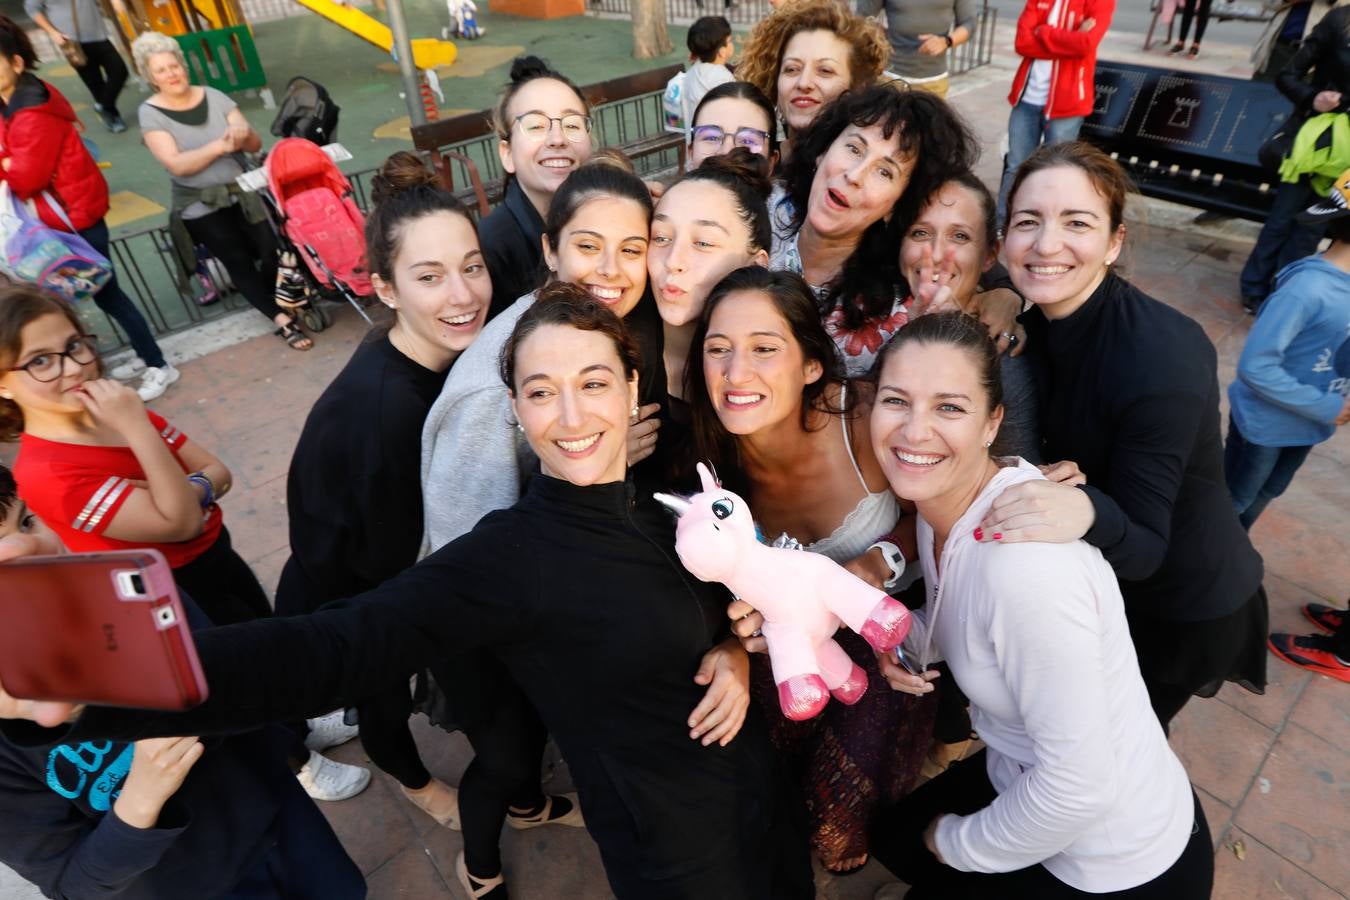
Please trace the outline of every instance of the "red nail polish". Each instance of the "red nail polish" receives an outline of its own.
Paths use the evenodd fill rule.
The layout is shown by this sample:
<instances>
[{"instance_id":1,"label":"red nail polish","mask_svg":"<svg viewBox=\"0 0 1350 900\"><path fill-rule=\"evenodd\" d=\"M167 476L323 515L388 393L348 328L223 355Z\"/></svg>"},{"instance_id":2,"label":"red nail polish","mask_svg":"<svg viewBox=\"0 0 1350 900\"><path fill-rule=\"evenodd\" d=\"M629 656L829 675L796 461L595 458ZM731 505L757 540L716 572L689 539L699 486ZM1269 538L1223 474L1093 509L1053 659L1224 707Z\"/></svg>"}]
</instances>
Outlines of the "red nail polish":
<instances>
[{"instance_id":1,"label":"red nail polish","mask_svg":"<svg viewBox=\"0 0 1350 900\"><path fill-rule=\"evenodd\" d=\"M977 527L973 533L975 540L979 541L983 541L983 533L982 528Z\"/></svg>"},{"instance_id":2,"label":"red nail polish","mask_svg":"<svg viewBox=\"0 0 1350 900\"><path fill-rule=\"evenodd\" d=\"M1000 541L1003 536L1001 532L995 532L992 537L996 541Z\"/></svg>"}]
</instances>

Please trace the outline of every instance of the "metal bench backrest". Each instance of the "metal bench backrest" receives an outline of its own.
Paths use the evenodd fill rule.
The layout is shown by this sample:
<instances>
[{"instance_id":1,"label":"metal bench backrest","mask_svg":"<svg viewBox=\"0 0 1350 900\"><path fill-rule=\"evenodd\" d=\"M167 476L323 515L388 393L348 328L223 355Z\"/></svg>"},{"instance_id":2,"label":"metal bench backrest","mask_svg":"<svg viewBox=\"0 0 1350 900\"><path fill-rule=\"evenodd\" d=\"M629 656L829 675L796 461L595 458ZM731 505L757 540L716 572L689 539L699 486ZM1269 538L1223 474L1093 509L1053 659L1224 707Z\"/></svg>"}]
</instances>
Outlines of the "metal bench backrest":
<instances>
[{"instance_id":1,"label":"metal bench backrest","mask_svg":"<svg viewBox=\"0 0 1350 900\"><path fill-rule=\"evenodd\" d=\"M1271 84L1226 77L1104 61L1098 61L1096 72L1096 100L1092 114L1084 123L1079 136L1111 153L1125 166L1143 194L1223 214L1263 221L1279 182L1278 173L1262 169L1257 160L1257 149L1282 126L1292 112L1292 104Z\"/></svg>"}]
</instances>

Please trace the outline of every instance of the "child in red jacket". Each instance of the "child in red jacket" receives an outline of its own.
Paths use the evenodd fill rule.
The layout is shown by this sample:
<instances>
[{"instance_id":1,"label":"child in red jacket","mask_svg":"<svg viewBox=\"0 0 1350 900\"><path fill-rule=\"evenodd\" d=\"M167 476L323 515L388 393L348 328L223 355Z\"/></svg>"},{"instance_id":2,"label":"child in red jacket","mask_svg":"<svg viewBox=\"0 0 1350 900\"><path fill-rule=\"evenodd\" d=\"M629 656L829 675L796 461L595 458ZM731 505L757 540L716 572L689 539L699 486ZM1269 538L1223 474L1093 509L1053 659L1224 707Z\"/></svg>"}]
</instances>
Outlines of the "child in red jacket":
<instances>
[{"instance_id":1,"label":"child in red jacket","mask_svg":"<svg viewBox=\"0 0 1350 900\"><path fill-rule=\"evenodd\" d=\"M104 218L109 208L108 185L81 138L79 123L69 102L55 87L37 78L31 71L37 67L36 55L26 33L9 18L0 17L0 180L8 183L17 202L32 202L42 221L56 231L77 231L94 249L111 260L109 231ZM180 377L178 371L167 362L143 315L121 290L115 274L94 297L95 304L122 328L144 366L129 366L128 377L144 370L137 391L143 401L155 399Z\"/></svg>"},{"instance_id":2,"label":"child in red jacket","mask_svg":"<svg viewBox=\"0 0 1350 900\"><path fill-rule=\"evenodd\" d=\"M1007 193L1017 168L1043 143L1051 145L1076 139L1084 118L1091 112L1095 98L1094 81L1097 49L1110 24L1116 0L1027 0L1016 27L1015 49L1023 57L1010 93L1009 146L998 199L997 218L1001 229L1006 225Z\"/></svg>"}]
</instances>

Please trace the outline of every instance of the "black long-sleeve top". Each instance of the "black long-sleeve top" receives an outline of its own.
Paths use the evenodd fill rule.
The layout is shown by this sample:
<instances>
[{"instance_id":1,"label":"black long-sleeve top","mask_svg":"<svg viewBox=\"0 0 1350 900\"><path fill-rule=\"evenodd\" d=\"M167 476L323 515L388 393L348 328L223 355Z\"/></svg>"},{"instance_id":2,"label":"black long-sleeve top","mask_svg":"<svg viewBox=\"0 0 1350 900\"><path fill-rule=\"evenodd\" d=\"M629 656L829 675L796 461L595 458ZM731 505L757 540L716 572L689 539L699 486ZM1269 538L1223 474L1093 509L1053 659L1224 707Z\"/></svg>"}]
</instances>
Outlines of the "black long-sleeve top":
<instances>
[{"instance_id":1,"label":"black long-sleeve top","mask_svg":"<svg viewBox=\"0 0 1350 900\"><path fill-rule=\"evenodd\" d=\"M752 710L740 735L726 747L705 747L688 736L687 718L706 690L692 681L703 654L725 634L725 590L693 579L675 560L671 516L649 499L636 503L626 482L582 487L538 475L514 508L488 514L476 528L375 590L300 617L273 619L199 634L198 649L210 688L209 701L191 712L171 715L105 708L89 709L75 726L74 736L124 739L155 735L216 732L319 713L361 698L371 685L472 648L491 647L534 703L569 763L589 830L599 845L611 885L620 898L785 898L812 895L806 849L782 828L789 800L781 793L764 724Z\"/></svg>"},{"instance_id":2,"label":"black long-sleeve top","mask_svg":"<svg viewBox=\"0 0 1350 900\"><path fill-rule=\"evenodd\" d=\"M157 900L174 897L211 898L227 894L275 843L274 825L285 796L302 790L286 762L289 734L278 726L204 741L205 751L176 793L165 803L154 827L143 829L127 825L113 808L129 773L134 747L125 741L68 739L56 729L42 729L26 721L0 721L0 860L39 887L45 896L73 900L114 897L124 900ZM195 630L210 625L186 594L182 605Z\"/></svg>"},{"instance_id":3,"label":"black long-sleeve top","mask_svg":"<svg viewBox=\"0 0 1350 900\"><path fill-rule=\"evenodd\" d=\"M277 590L277 612L283 615L309 612L329 602L369 590L417 562L423 528L420 475L422 426L448 375L424 368L394 347L386 335L360 343L353 356L311 409L292 458L287 483L291 554Z\"/></svg>"},{"instance_id":4,"label":"black long-sleeve top","mask_svg":"<svg viewBox=\"0 0 1350 900\"><path fill-rule=\"evenodd\" d=\"M490 319L544 283L545 271L541 239L545 229L545 223L515 178L509 178L502 201L478 226L479 240L493 285L493 295L488 315Z\"/></svg>"},{"instance_id":5,"label":"black long-sleeve top","mask_svg":"<svg viewBox=\"0 0 1350 900\"><path fill-rule=\"evenodd\" d=\"M1128 612L1166 620L1201 621L1226 616L1247 602L1261 585L1262 562L1238 520L1224 481L1215 348L1197 323L1110 273L1084 305L1066 318L1049 322L1037 308L1023 316L1029 335L1028 353L1036 353L1044 368L1039 382L1042 431L1046 461L1074 460L1086 475L1096 520L1084 538L1099 549L1118 575Z\"/></svg>"},{"instance_id":6,"label":"black long-sleeve top","mask_svg":"<svg viewBox=\"0 0 1350 900\"><path fill-rule=\"evenodd\" d=\"M1338 110L1350 109L1350 39L1350 7L1338 6L1326 14L1306 37L1293 57L1278 74L1276 82L1278 88L1302 111L1310 111L1313 99L1320 91L1337 91L1343 94Z\"/></svg>"}]
</instances>

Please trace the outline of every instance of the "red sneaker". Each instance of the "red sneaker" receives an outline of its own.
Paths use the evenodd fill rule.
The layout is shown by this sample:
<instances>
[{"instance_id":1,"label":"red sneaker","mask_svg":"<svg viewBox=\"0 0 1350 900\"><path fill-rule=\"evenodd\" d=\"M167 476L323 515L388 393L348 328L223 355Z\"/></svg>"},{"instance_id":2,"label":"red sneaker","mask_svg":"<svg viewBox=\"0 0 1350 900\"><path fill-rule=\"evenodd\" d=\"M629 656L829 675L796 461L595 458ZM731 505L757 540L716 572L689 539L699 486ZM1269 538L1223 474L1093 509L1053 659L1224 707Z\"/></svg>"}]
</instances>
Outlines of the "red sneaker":
<instances>
[{"instance_id":1,"label":"red sneaker","mask_svg":"<svg viewBox=\"0 0 1350 900\"><path fill-rule=\"evenodd\" d=\"M1323 632L1330 633L1335 633L1346 624L1347 611L1319 603L1309 603L1303 606L1302 611L1305 617Z\"/></svg>"},{"instance_id":2,"label":"red sneaker","mask_svg":"<svg viewBox=\"0 0 1350 900\"><path fill-rule=\"evenodd\" d=\"M1269 649L1283 660L1298 667L1345 682L1350 682L1350 663L1341 661L1332 651L1333 643L1331 638L1323 635L1295 635L1276 633L1270 635L1268 642Z\"/></svg>"}]
</instances>

